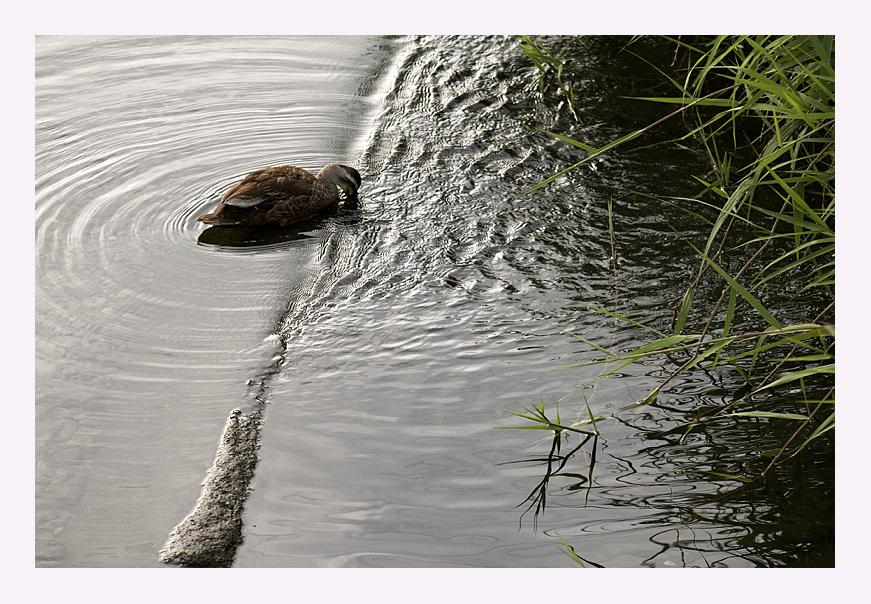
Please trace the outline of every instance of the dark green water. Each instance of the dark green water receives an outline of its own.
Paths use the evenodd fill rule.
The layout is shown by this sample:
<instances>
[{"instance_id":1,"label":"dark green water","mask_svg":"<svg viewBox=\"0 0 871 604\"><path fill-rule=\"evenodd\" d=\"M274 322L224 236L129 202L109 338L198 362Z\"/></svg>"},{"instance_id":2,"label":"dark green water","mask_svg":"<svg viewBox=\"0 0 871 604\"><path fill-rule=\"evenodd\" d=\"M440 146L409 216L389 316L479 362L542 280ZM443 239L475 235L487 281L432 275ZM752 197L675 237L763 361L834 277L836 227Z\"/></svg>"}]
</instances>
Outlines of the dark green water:
<instances>
[{"instance_id":1,"label":"dark green water","mask_svg":"<svg viewBox=\"0 0 871 604\"><path fill-rule=\"evenodd\" d=\"M695 192L692 174L705 169L702 155L676 146L598 160L528 196L520 193L581 156L538 129L556 130L598 144L650 122L663 110L620 98L656 83L639 78L637 61L617 55L619 40L590 40L570 52L591 75L579 83L582 125L537 92L534 72L512 37L349 38L235 38L38 38L36 52L36 566L158 566L157 554L170 531L194 507L229 412L265 403L259 462L243 517L245 538L234 560L238 567L566 567L572 560L553 545L563 538L589 563L611 567L670 566L825 566L834 564L834 459L824 438L768 485L714 501L735 483L710 479L706 470L734 472L783 437L774 421L727 423L681 440L674 427L701 406L728 401L740 384L736 375L696 376L675 384L657 405L603 424L597 443L587 442L539 492L551 443L543 432L501 430L522 422L508 413L541 402L569 421L585 418L586 406L604 416L643 397L673 365L640 364L573 394L603 370L599 367L549 371L599 357L564 329L621 353L644 342L647 334L592 311L580 303L604 307L663 330L697 265L687 259L686 242L705 236L705 226L636 192L679 196ZM193 219L214 206L224 190L250 170L286 162L314 170L334 160L356 166L363 176L360 204L266 241L239 247L214 242ZM619 265L612 269L606 200L613 200ZM534 520L523 501L543 491L547 505ZM567 439L562 454L581 443Z\"/></svg>"}]
</instances>

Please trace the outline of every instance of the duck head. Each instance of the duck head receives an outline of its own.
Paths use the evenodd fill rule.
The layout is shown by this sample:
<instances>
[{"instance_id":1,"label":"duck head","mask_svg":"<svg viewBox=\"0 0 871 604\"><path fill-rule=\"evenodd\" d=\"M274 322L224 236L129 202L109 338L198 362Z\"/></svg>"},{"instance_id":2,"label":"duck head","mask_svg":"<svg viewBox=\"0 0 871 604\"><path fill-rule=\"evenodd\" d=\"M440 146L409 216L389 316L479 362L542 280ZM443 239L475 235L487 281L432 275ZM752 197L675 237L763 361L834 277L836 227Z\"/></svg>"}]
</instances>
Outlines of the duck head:
<instances>
[{"instance_id":1,"label":"duck head","mask_svg":"<svg viewBox=\"0 0 871 604\"><path fill-rule=\"evenodd\" d=\"M326 166L318 173L317 178L335 185L341 189L349 198L356 198L358 190L361 184L361 177L358 171L351 167L337 163L333 163Z\"/></svg>"}]
</instances>

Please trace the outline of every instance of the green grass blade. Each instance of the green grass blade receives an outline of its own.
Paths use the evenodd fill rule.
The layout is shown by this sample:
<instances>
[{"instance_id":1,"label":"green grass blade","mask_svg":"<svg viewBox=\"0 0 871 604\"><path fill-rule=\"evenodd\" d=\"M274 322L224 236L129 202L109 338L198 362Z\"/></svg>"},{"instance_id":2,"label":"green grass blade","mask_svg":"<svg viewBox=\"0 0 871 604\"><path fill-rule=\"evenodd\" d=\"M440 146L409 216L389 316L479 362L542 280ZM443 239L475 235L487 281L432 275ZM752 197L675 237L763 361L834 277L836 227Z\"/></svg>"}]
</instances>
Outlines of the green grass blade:
<instances>
[{"instance_id":1,"label":"green grass blade","mask_svg":"<svg viewBox=\"0 0 871 604\"><path fill-rule=\"evenodd\" d=\"M756 392L768 389L810 376L820 374L835 374L835 363L826 365L823 365L807 369L793 371L774 381L758 389Z\"/></svg>"},{"instance_id":2,"label":"green grass blade","mask_svg":"<svg viewBox=\"0 0 871 604\"><path fill-rule=\"evenodd\" d=\"M748 411L746 412L737 412L723 415L722 417L750 417L763 418L782 419L804 421L808 419L807 416L799 414L783 413L759 411Z\"/></svg>"},{"instance_id":3,"label":"green grass blade","mask_svg":"<svg viewBox=\"0 0 871 604\"><path fill-rule=\"evenodd\" d=\"M742 286L716 263L696 248L692 246L715 271L746 301L773 327L779 329L783 327L760 302L747 290Z\"/></svg>"},{"instance_id":4,"label":"green grass blade","mask_svg":"<svg viewBox=\"0 0 871 604\"><path fill-rule=\"evenodd\" d=\"M673 331L674 335L678 335L682 331L691 309L696 287L690 286L686 291L683 297L678 317Z\"/></svg>"}]
</instances>

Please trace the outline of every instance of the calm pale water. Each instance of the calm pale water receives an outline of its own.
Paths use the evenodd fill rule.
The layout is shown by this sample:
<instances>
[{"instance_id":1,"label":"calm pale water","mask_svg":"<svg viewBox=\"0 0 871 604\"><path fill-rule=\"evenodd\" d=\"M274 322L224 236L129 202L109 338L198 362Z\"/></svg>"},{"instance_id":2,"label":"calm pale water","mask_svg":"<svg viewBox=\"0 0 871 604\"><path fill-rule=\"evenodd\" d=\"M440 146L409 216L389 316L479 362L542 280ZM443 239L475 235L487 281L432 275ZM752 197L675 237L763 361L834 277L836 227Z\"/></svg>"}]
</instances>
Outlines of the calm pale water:
<instances>
[{"instance_id":1,"label":"calm pale water","mask_svg":"<svg viewBox=\"0 0 871 604\"><path fill-rule=\"evenodd\" d=\"M725 402L735 376L678 383L662 406L601 424L602 436L587 443L547 485L545 510L525 512L546 472L548 432L499 429L525 423L509 413L541 402L569 421L610 413L643 397L673 366L635 365L583 392L571 392L604 372L597 366L551 371L600 356L564 329L621 352L646 341L646 334L585 307L582 302L630 314L634 319L664 330L695 266L681 242L706 230L686 216L628 192L689 194L704 157L678 148L599 160L528 196L521 192L581 158L570 147L535 129L569 128L565 109L540 100L532 68L513 38L245 37L217 38L39 38L36 48L36 566L159 567L157 554L172 529L195 505L229 413L266 399L259 464L244 514L245 538L234 563L240 567L398 566L565 567L573 561L553 545L564 539L587 561L605 566L769 566L833 563L833 527L818 519L829 512L824 502L761 494L711 503L710 497L729 487L685 470L715 468L720 455L753 457L741 427L690 436L666 432L697 404ZM256 168L289 163L315 171L334 161L356 166L364 177L359 205L242 246L210 236L194 218L214 207L225 189ZM581 96L584 124L573 128L598 144L647 123L661 111L621 102L624 64L599 58L594 47L576 51L615 78L589 81ZM620 266L612 268L606 202L614 202ZM831 489L825 456L808 457L822 469L805 477L821 491ZM576 437L561 443L564 454L581 444ZM615 55L606 40L600 56Z\"/></svg>"}]
</instances>

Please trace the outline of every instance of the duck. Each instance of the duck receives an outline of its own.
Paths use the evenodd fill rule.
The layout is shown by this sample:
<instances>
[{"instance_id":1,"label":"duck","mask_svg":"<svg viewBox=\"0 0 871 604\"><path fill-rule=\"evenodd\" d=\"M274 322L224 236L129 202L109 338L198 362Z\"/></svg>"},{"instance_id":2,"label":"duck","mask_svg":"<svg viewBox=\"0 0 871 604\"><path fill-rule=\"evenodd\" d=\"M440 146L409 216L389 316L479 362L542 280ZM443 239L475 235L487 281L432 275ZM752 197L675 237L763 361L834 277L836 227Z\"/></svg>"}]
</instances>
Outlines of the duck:
<instances>
[{"instance_id":1,"label":"duck","mask_svg":"<svg viewBox=\"0 0 871 604\"><path fill-rule=\"evenodd\" d=\"M252 172L227 191L214 211L200 216L196 220L210 225L231 226L248 226L279 225L284 226L313 217L339 200L339 189L350 200L356 200L362 177L356 169L342 164L332 163L324 167L316 176L301 168L288 165L266 168Z\"/></svg>"}]
</instances>

